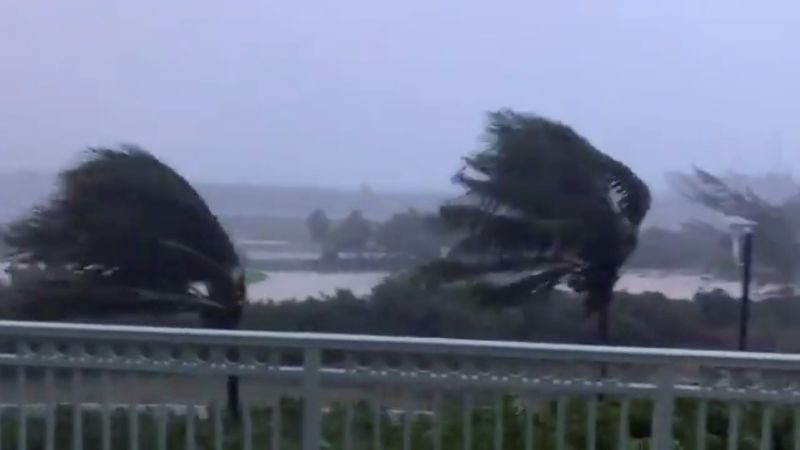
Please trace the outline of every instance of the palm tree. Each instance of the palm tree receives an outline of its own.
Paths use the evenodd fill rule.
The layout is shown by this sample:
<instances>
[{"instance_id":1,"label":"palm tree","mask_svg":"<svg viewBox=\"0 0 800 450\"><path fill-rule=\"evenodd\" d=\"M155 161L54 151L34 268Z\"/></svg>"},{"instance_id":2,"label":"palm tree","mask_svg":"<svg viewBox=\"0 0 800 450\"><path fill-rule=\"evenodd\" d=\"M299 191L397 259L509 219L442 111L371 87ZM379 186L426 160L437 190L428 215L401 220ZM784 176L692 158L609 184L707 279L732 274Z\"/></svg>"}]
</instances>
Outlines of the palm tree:
<instances>
[{"instance_id":1,"label":"palm tree","mask_svg":"<svg viewBox=\"0 0 800 450\"><path fill-rule=\"evenodd\" d=\"M627 166L602 153L568 126L534 115L504 110L490 114L485 149L465 159L465 166L453 179L466 190L465 196L442 207L439 213L444 222L463 233L447 257L433 266L437 274L449 280L470 280L478 282L487 301L507 305L530 299L536 293L548 291L563 281L576 292L584 294L588 313L597 313L600 339L608 342L608 310L621 266L636 246L639 228L650 206L649 188Z\"/></svg>"},{"instance_id":2,"label":"palm tree","mask_svg":"<svg viewBox=\"0 0 800 450\"><path fill-rule=\"evenodd\" d=\"M800 242L797 230L800 214L800 203L797 194L780 203L772 203L758 195L749 188L736 188L721 178L696 167L694 173L678 175L673 182L681 193L694 202L711 210L726 216L738 216L757 223L754 233L757 244L755 248L756 258L772 271L780 282L787 283L794 281L800 266Z\"/></svg>"},{"instance_id":3,"label":"palm tree","mask_svg":"<svg viewBox=\"0 0 800 450\"><path fill-rule=\"evenodd\" d=\"M189 311L199 312L204 326L227 329L237 328L246 296L243 271L231 240L199 194L182 176L147 152L134 146L124 146L120 149L90 149L88 159L60 174L58 191L50 200L10 226L4 237L16 262L46 267L41 276L17 286L22 298L21 313L40 318L45 311L48 319L61 319L76 315L97 317L124 314L168 314ZM238 404L238 383L234 377L228 380L228 403L236 412Z\"/></svg>"}]
</instances>

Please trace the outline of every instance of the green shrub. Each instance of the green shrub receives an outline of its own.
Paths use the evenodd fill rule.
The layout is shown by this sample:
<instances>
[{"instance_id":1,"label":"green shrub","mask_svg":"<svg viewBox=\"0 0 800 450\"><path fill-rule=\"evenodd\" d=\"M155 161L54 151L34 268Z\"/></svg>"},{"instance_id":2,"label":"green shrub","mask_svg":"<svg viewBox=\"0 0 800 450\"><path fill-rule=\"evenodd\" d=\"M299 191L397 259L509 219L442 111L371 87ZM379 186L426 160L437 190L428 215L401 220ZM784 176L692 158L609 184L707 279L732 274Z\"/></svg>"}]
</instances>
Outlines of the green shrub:
<instances>
[{"instance_id":1,"label":"green shrub","mask_svg":"<svg viewBox=\"0 0 800 450\"><path fill-rule=\"evenodd\" d=\"M435 420L441 420L442 450L463 449L464 429L464 399L454 397L445 399L437 419L429 414L418 413L409 415L407 435L405 425L406 416L389 414L387 409L381 409L379 425L382 445L385 450L401 450L406 436L414 449L434 449ZM504 449L523 449L526 437L525 404L518 396L501 397L499 405L502 416L502 443ZM617 450L620 430L621 402L619 398L600 397L597 403L596 441L598 450ZM541 450L555 450L557 446L558 401L541 401L531 412L534 448ZM646 399L630 399L627 431L629 450L641 450L649 447L653 402ZM470 418L473 449L494 448L497 403L483 398L475 404ZM568 449L585 448L587 439L587 397L569 399L564 402L564 439ZM698 400L682 399L676 403L673 431L675 449L695 450ZM363 401L352 405L352 439L354 449L367 450L372 448L375 426L373 404ZM281 449L299 449L301 444L302 405L295 399L283 399L281 406ZM705 432L708 450L727 450L729 405L718 402L710 402ZM764 409L760 404L745 404L741 411L738 448L742 450L758 450L761 438L761 420ZM323 415L322 443L325 449L337 450L345 448L346 407L337 403ZM793 439L794 412L788 408L776 408L772 424L772 449L790 448ZM271 409L257 406L251 410L253 448L272 448ZM102 449L102 421L98 410L82 414L84 450ZM70 407L62 406L56 410L55 449L71 448L73 419ZM142 449L158 448L159 433L153 410L139 415L139 444ZM128 448L129 433L127 412L118 409L111 416L111 448ZM185 417L172 414L168 417L166 435L167 449L184 449L186 440ZM213 449L214 437L213 418L195 419L195 441L199 450ZM17 448L18 418L14 412L5 410L2 419L2 448ZM242 423L225 416L223 422L225 449L241 449L243 444ZM45 427L42 418L32 416L27 419L28 449L44 448Z\"/></svg>"}]
</instances>

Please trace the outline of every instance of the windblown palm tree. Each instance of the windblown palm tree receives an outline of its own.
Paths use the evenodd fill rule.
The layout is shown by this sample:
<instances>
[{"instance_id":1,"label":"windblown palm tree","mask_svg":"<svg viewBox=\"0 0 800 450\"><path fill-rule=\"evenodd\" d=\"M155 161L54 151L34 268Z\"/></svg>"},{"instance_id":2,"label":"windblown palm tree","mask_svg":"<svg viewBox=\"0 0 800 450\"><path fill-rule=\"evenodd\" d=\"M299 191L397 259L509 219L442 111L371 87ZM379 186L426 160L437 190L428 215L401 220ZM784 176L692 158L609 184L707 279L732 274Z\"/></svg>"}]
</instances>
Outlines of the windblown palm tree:
<instances>
[{"instance_id":1,"label":"windblown palm tree","mask_svg":"<svg viewBox=\"0 0 800 450\"><path fill-rule=\"evenodd\" d=\"M452 248L448 257L433 266L439 275L451 280L476 280L485 290L485 298L499 304L511 304L529 299L533 294L551 289L563 281L576 292L586 294L585 301L588 312L598 314L599 333L603 342L608 340L607 309L613 298L613 291L621 266L636 246L639 227L650 206L649 188L628 167L601 152L567 126L536 116L504 110L490 114L485 150L465 159L466 165L453 180L467 190L464 198L441 207L442 220L463 233L460 241Z\"/></svg>"},{"instance_id":2,"label":"windblown palm tree","mask_svg":"<svg viewBox=\"0 0 800 450\"><path fill-rule=\"evenodd\" d=\"M125 146L118 150L103 148L90 150L90 157L79 165L60 174L60 189L47 203L37 208L28 216L11 225L5 235L5 241L12 250L12 257L19 263L43 266L42 276L18 286L24 300L21 312L36 315L40 318L57 319L73 316L106 316L122 314L174 313L188 311L198 311L205 326L217 328L235 328L238 324L245 298L245 284L239 259L230 238L199 194L182 176L150 154L134 146ZM232 377L228 384L229 404L235 408L238 404L238 384Z\"/></svg>"},{"instance_id":3,"label":"windblown palm tree","mask_svg":"<svg viewBox=\"0 0 800 450\"><path fill-rule=\"evenodd\" d=\"M800 240L797 231L798 220L800 209L797 195L791 197L782 203L771 203L748 188L736 188L721 178L701 169L695 169L693 174L680 176L675 179L676 187L688 198L698 204L723 215L741 217L756 223L755 238L758 244L754 246L756 259L771 270L781 282L788 283L793 282L800 265Z\"/></svg>"}]
</instances>

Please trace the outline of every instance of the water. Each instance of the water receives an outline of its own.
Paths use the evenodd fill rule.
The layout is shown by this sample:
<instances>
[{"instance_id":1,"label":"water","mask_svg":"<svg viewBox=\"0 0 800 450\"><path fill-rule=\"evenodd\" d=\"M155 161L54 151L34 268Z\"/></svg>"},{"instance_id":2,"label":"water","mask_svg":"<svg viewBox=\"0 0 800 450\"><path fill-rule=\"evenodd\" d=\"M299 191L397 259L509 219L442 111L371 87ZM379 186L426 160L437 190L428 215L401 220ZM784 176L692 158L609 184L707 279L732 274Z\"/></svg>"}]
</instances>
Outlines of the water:
<instances>
[{"instance_id":1,"label":"water","mask_svg":"<svg viewBox=\"0 0 800 450\"><path fill-rule=\"evenodd\" d=\"M302 261L307 262L314 261L319 259L319 253L310 251L303 252L301 251L283 251L250 249L246 253L247 258L252 261L276 260L297 261Z\"/></svg>"},{"instance_id":2,"label":"water","mask_svg":"<svg viewBox=\"0 0 800 450\"><path fill-rule=\"evenodd\" d=\"M367 294L389 274L385 272L335 273L318 273L310 271L299 271L295 272L279 272L269 273L267 279L261 282L252 284L248 287L248 296L252 301L296 299L301 299L322 294L334 294L337 289L350 289L357 295ZM667 273L656 271L632 271L622 275L617 285L617 290L636 294L646 292L659 292L671 299L690 299L698 292L720 289L735 297L740 295L740 282L716 280L702 275ZM777 288L773 285L758 286L754 283L752 287L753 299L758 300L765 291Z\"/></svg>"},{"instance_id":3,"label":"water","mask_svg":"<svg viewBox=\"0 0 800 450\"><path fill-rule=\"evenodd\" d=\"M318 273L311 271L296 271L292 272L270 272L266 280L248 286L248 296L252 301L304 299L310 296L331 295L339 289L351 290L357 295L366 295L390 273L381 271L363 272ZM632 271L622 275L617 285L617 290L633 293L652 292L659 292L672 299L691 299L697 292L720 289L737 298L741 293L740 282L716 280L702 275L670 273L658 271ZM753 299L757 300L763 296L764 292L778 288L774 285L758 285L754 283L752 287ZM6 264L0 262L0 281L7 281Z\"/></svg>"},{"instance_id":4,"label":"water","mask_svg":"<svg viewBox=\"0 0 800 450\"><path fill-rule=\"evenodd\" d=\"M633 293L652 292L660 292L672 299L690 299L698 292L719 289L734 297L740 296L741 290L741 283L737 281L730 281L716 280L706 276L693 274L666 273L657 271L642 271L640 272L630 272L623 275L617 284L617 290ZM754 282L752 289L756 300L759 292L769 289L773 289L778 286L757 286Z\"/></svg>"},{"instance_id":5,"label":"water","mask_svg":"<svg viewBox=\"0 0 800 450\"><path fill-rule=\"evenodd\" d=\"M297 271L295 272L276 272L268 273L268 279L248 286L248 297L253 301L297 299L304 299L310 296L318 296L322 294L333 294L339 289L347 289L352 291L357 295L366 295L389 274L385 272L319 273L311 271Z\"/></svg>"}]
</instances>

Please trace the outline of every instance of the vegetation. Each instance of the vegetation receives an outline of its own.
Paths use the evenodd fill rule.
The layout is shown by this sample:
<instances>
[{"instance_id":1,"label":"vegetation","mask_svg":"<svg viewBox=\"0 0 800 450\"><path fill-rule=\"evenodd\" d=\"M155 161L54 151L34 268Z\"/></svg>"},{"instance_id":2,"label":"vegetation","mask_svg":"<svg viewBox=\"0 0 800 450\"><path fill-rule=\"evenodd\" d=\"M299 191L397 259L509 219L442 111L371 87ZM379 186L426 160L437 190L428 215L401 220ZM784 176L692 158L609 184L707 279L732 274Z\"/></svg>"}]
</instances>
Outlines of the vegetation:
<instances>
[{"instance_id":1,"label":"vegetation","mask_svg":"<svg viewBox=\"0 0 800 450\"><path fill-rule=\"evenodd\" d=\"M442 221L465 234L445 260L423 270L435 270L447 280L476 280L488 287L486 297L496 303L506 304L530 299L532 295L549 290L564 280L574 291L586 294L585 305L590 313L597 313L599 331L602 341L608 340L608 310L621 266L636 247L639 228L650 206L650 190L628 167L604 154L566 125L536 116L506 110L490 114L486 135L486 147L475 155L465 158L465 167L453 180L466 190L465 198L441 207Z\"/></svg>"},{"instance_id":2,"label":"vegetation","mask_svg":"<svg viewBox=\"0 0 800 450\"><path fill-rule=\"evenodd\" d=\"M679 178L679 186L689 198L697 203L723 215L741 217L757 223L753 236L757 243L754 247L754 260L769 269L771 277L779 282L789 283L795 280L800 264L800 237L797 232L800 221L800 193L779 204L770 203L747 187L738 189L720 178L697 168L692 175L685 175Z\"/></svg>"},{"instance_id":3,"label":"vegetation","mask_svg":"<svg viewBox=\"0 0 800 450\"><path fill-rule=\"evenodd\" d=\"M228 236L201 198L181 176L149 154L137 148L126 147L121 150L93 149L89 160L60 174L61 189L47 204L35 210L31 215L12 224L5 236L15 262L23 264L45 264L48 272L21 286L33 303L44 302L67 316L78 311L107 315L138 310L146 306L168 310L202 310L211 322L236 324L244 297L239 259ZM189 288L197 280L208 284L209 295L205 297Z\"/></svg>"},{"instance_id":4,"label":"vegetation","mask_svg":"<svg viewBox=\"0 0 800 450\"><path fill-rule=\"evenodd\" d=\"M386 280L366 296L358 296L344 290L328 296L311 297L294 301L249 303L245 306L240 328L252 330L326 332L383 335L595 344L598 339L592 323L586 320L581 296L558 290L545 294L537 294L536 300L500 309L487 309L469 286L428 284L412 276L398 276ZM609 342L614 345L714 349L735 349L739 311L739 300L719 291L697 294L693 299L670 299L659 293L633 294L618 292L610 310L610 324L615 331ZM800 296L776 295L751 304L750 348L756 351L800 352ZM196 327L204 325L192 316L141 315L116 317L79 316L74 319L83 322L142 324L162 326ZM0 316L6 319L19 318L16 311L7 305L14 303L15 291L0 287Z\"/></svg>"},{"instance_id":5,"label":"vegetation","mask_svg":"<svg viewBox=\"0 0 800 450\"><path fill-rule=\"evenodd\" d=\"M329 244L335 253L346 252L360 254L365 253L372 238L373 226L363 215L360 211L357 210L352 212L331 231Z\"/></svg>"},{"instance_id":6,"label":"vegetation","mask_svg":"<svg viewBox=\"0 0 800 450\"><path fill-rule=\"evenodd\" d=\"M150 154L136 147L127 146L120 149L92 149L86 161L61 173L59 190L48 203L34 210L32 214L12 224L4 237L17 263L45 267L40 273L28 268L29 280L13 284L20 293L22 315L65 319L77 315L105 317L118 314L172 313L198 310L206 327L233 328L238 324L245 298L244 274L236 251L229 237L202 198L182 176ZM232 405L236 402L235 382L230 383ZM195 287L199 283L203 284L206 292Z\"/></svg>"},{"instance_id":7,"label":"vegetation","mask_svg":"<svg viewBox=\"0 0 800 450\"><path fill-rule=\"evenodd\" d=\"M411 209L376 224L356 209L340 222L333 222L321 208L312 212L305 222L310 238L323 249L322 264L344 265L343 253L366 261L370 254L403 268L439 259L443 248L450 246L448 256L417 271L389 279L363 298L344 290L330 296L283 303L245 304L245 284L264 280L265 272L241 269L244 261L222 225L192 186L176 172L151 155L135 147L93 150L90 159L61 174L59 194L5 231L4 240L17 262L46 268L31 280L0 290L6 317L117 319L117 314L134 313L140 322L154 323L143 314L158 315L161 325L197 326L254 329L557 342L597 343L597 334L584 319L586 312L597 314L600 342L624 345L677 347L728 348L738 324L737 302L721 292L699 294L690 302L672 301L657 293L634 295L613 291L627 259L638 267L685 268L727 274L732 270L724 232L704 223L691 223L676 231L653 228L638 233L650 206L650 190L627 166L603 153L567 126L533 115L502 111L490 115L485 149L465 159L466 166L453 180L466 191L464 197L444 205L435 219ZM700 170L688 185L691 198L719 212L743 216L759 223L760 254L780 279L790 279L800 263L794 228L800 224L799 202L773 206L749 191L738 191ZM755 350L799 351L800 300L787 296L765 300L753 306L750 343ZM504 440L512 447L521 446L521 399L508 397L503 404L509 430ZM612 424L619 413L613 400L601 400L599 448L611 448ZM326 414L326 448L340 448L343 411L339 405ZM479 408L473 418L477 447L489 445L492 410ZM284 435L298 436L299 404L290 400L285 406ZM455 443L462 411L459 404L445 411L444 433ZM398 448L403 439L402 428L386 414L382 423L389 448ZM644 438L648 433L646 406L633 416L633 437ZM430 439L430 422L415 420L410 440ZM238 411L238 383L231 377L227 390L234 419ZM185 430L173 423L168 432L169 447L183 444ZM365 404L357 405L356 426L368 431L370 414ZM209 422L198 421L201 445L211 441ZM554 425L547 410L536 414L537 424L545 428ZM570 408L569 426L586 421L579 408ZM240 216L225 226L252 226L254 222ZM267 423L271 411L255 409L256 421ZM538 447L549 448L551 436L541 433ZM99 444L99 437L88 431L88 449ZM59 411L60 427L72 420L66 411ZM167 314L199 311L199 319ZM144 423L145 440L152 440L154 431ZM583 435L570 432L567 439L579 442ZM268 435L259 435L257 441L266 444ZM300 444L291 438L287 449ZM487 301L504 308L487 308ZM555 289L567 285L571 293Z\"/></svg>"},{"instance_id":8,"label":"vegetation","mask_svg":"<svg viewBox=\"0 0 800 450\"><path fill-rule=\"evenodd\" d=\"M411 444L408 448L434 448L435 426L432 415L418 414L409 416L409 434L405 434L403 416L392 415L384 406L379 416L382 449L393 450L404 448L405 438ZM501 399L499 405L503 420L502 439L504 449L525 449L526 425L525 403L520 397L508 396ZM442 450L463 449L464 423L463 401L444 395L440 411ZM597 448L603 450L620 448L618 444L621 403L619 399L599 398L596 427ZM470 417L473 448L492 448L495 441L495 402L485 397L477 401ZM531 416L534 433L533 448L545 450L556 450L557 408L555 401L542 402ZM630 449L647 448L651 432L650 419L654 405L647 399L631 399L627 426ZM293 397L281 400L279 442L284 449L301 449L301 402ZM564 436L566 448L584 448L586 441L587 399L575 398L566 403ZM695 419L698 406L697 400L683 399L676 403L677 419L674 424L674 449L694 448L697 432ZM718 402L710 402L704 432L707 450L723 450L729 447L727 431L728 419L728 405ZM374 405L361 401L354 403L352 410L352 441L356 449L372 448L375 427ZM346 449L345 433L346 409L342 403L336 403L324 414L322 428L322 447L326 449ZM757 450L760 441L762 405L749 404L743 406L739 434L738 449ZM770 448L788 448L793 440L794 411L790 407L777 409L773 414ZM270 425L274 409L257 405L250 410L253 425L252 448L270 448L273 438ZM82 416L84 449L89 450L103 449L100 412L84 412ZM142 448L158 448L159 434L155 411L149 410L139 418L139 443ZM164 436L168 449L186 449L186 429L184 417L169 414ZM55 448L70 448L73 417L69 407L60 407L56 409ZM110 415L111 435L111 448L127 448L129 432L127 415L118 409ZM213 419L195 417L194 439L198 449L214 449ZM224 418L223 423L223 449L245 449L242 424ZM17 418L8 411L0 418L0 428L6 448L19 448ZM27 427L29 448L44 448L45 424L41 417L29 417Z\"/></svg>"},{"instance_id":9,"label":"vegetation","mask_svg":"<svg viewBox=\"0 0 800 450\"><path fill-rule=\"evenodd\" d=\"M258 330L321 332L452 338L595 344L598 339L591 322L586 321L581 296L560 290L539 294L531 301L499 309L487 309L476 292L468 286L428 284L413 276L399 276L389 279L375 288L370 295L361 297L344 290L332 295L287 302L252 303L246 306L241 328ZM693 299L670 299L659 293L631 294L619 291L610 309L609 321L614 330L609 342L614 345L714 349L730 350L735 348L740 302L721 291L697 294ZM800 297L789 295L776 295L751 305L750 348L756 351L800 352Z\"/></svg>"},{"instance_id":10,"label":"vegetation","mask_svg":"<svg viewBox=\"0 0 800 450\"><path fill-rule=\"evenodd\" d=\"M309 232L322 251L322 258L310 267L294 264L294 268L394 270L400 268L407 268L439 256L442 248L449 240L435 217L421 213L413 209L394 214L384 222L370 222L358 211L353 211L343 220L338 223L332 222L323 210L317 209L310 214L306 223ZM349 255L346 259L341 257L342 253ZM293 265L284 263L285 268ZM369 257L363 256L369 252Z\"/></svg>"},{"instance_id":11,"label":"vegetation","mask_svg":"<svg viewBox=\"0 0 800 450\"><path fill-rule=\"evenodd\" d=\"M426 261L439 257L444 241L442 233L437 233L436 223L433 218L424 215L412 209L405 212L395 214L386 221L378 226L375 232L375 241L378 248L390 255L406 256L417 261Z\"/></svg>"},{"instance_id":12,"label":"vegetation","mask_svg":"<svg viewBox=\"0 0 800 450\"><path fill-rule=\"evenodd\" d=\"M309 216L307 220L307 225L310 234L313 241L319 243L324 243L329 237L331 226L331 222L323 210L319 209L315 209Z\"/></svg>"}]
</instances>

